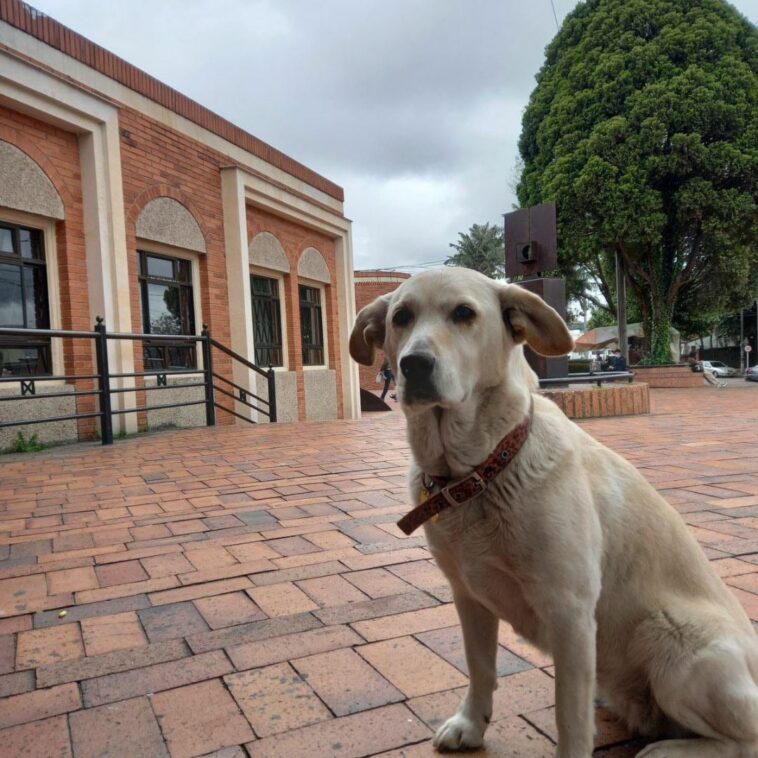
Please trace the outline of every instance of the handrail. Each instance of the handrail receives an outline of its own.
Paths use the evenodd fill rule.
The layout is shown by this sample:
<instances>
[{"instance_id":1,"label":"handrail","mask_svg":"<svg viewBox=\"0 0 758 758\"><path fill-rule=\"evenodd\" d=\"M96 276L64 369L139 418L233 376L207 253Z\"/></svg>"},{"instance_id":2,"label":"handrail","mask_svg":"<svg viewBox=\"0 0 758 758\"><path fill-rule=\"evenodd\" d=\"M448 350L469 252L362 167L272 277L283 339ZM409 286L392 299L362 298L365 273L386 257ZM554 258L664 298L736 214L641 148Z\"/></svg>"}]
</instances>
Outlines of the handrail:
<instances>
[{"instance_id":1,"label":"handrail","mask_svg":"<svg viewBox=\"0 0 758 758\"><path fill-rule=\"evenodd\" d=\"M225 346L214 339L210 338L210 344L218 349L222 352L263 376L268 376L268 372L262 369Z\"/></svg>"},{"instance_id":2,"label":"handrail","mask_svg":"<svg viewBox=\"0 0 758 758\"><path fill-rule=\"evenodd\" d=\"M636 375L631 371L608 371L604 372L588 372L569 374L565 377L549 378L545 378L539 379L539 384L541 388L546 386L557 385L596 383L599 387L604 382L612 382L622 380L626 380L631 383Z\"/></svg>"},{"instance_id":3,"label":"handrail","mask_svg":"<svg viewBox=\"0 0 758 758\"><path fill-rule=\"evenodd\" d=\"M27 339L77 338L94 340L97 373L53 375L17 375L0 377L0 385L11 383L20 384L21 395L1 396L0 401L64 398L99 396L99 410L68 415L7 422L0 420L0 428L87 418L100 418L102 444L113 444L112 416L117 415L204 404L206 411L206 425L216 425L216 407L249 423L257 423L253 419L217 403L215 393L222 394L268 418L272 423L277 421L275 375L273 367L263 370L247 359L212 338L206 324L200 335L160 335L137 333L107 332L102 317L97 317L94 331L47 329L29 329L0 327L0 337L23 337ZM108 340L120 340L167 343L200 343L203 357L203 368L155 369L122 373L111 373L109 367ZM115 394L149 392L155 389L183 389L204 387L204 400L115 408L111 408L111 396ZM267 379L268 400L229 379L213 371L212 347ZM97 389L45 392L37 393L37 384L57 381L72 382L97 379ZM202 381L168 385L167 376L202 375ZM136 380L155 376L157 380L155 387L138 386ZM111 387L111 379L133 379L131 386ZM240 393L239 397L214 383L214 379L224 382ZM268 411L247 399L253 397L260 405L268 406Z\"/></svg>"}]
</instances>

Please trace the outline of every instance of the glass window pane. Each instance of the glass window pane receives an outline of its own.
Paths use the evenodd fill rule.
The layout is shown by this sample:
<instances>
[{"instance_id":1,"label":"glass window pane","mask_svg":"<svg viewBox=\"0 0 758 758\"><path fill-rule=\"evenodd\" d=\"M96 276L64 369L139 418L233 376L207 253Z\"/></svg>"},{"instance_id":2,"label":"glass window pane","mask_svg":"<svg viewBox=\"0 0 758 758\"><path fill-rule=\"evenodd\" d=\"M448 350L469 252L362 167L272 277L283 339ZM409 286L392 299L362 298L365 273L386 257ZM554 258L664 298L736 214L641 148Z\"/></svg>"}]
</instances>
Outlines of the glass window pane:
<instances>
[{"instance_id":1,"label":"glass window pane","mask_svg":"<svg viewBox=\"0 0 758 758\"><path fill-rule=\"evenodd\" d=\"M26 328L49 329L49 314L47 292L46 270L44 266L32 265L23 268L24 284L25 306Z\"/></svg>"},{"instance_id":2,"label":"glass window pane","mask_svg":"<svg viewBox=\"0 0 758 758\"><path fill-rule=\"evenodd\" d=\"M277 281L266 277L252 276L252 286L254 294L278 297Z\"/></svg>"},{"instance_id":3,"label":"glass window pane","mask_svg":"<svg viewBox=\"0 0 758 758\"><path fill-rule=\"evenodd\" d=\"M191 265L190 261L179 259L175 260L177 271L176 276L177 280L187 283L191 283Z\"/></svg>"},{"instance_id":4,"label":"glass window pane","mask_svg":"<svg viewBox=\"0 0 758 758\"><path fill-rule=\"evenodd\" d=\"M174 278L173 260L161 258L151 256L146 256L147 272L148 276L170 279Z\"/></svg>"},{"instance_id":5,"label":"glass window pane","mask_svg":"<svg viewBox=\"0 0 758 758\"><path fill-rule=\"evenodd\" d=\"M0 326L9 327L24 327L24 312L22 296L21 267L7 264L0 264Z\"/></svg>"},{"instance_id":6,"label":"glass window pane","mask_svg":"<svg viewBox=\"0 0 758 758\"><path fill-rule=\"evenodd\" d=\"M155 334L182 334L182 327L180 307L179 287L149 283L147 284L149 319L149 332Z\"/></svg>"},{"instance_id":7,"label":"glass window pane","mask_svg":"<svg viewBox=\"0 0 758 758\"><path fill-rule=\"evenodd\" d=\"M20 252L22 257L28 259L43 259L41 239L41 234L38 230L20 229L18 231L19 236Z\"/></svg>"},{"instance_id":8,"label":"glass window pane","mask_svg":"<svg viewBox=\"0 0 758 758\"><path fill-rule=\"evenodd\" d=\"M49 356L49 348L41 346L5 345L0 345L0 374L4 376L31 376L50 373Z\"/></svg>"},{"instance_id":9,"label":"glass window pane","mask_svg":"<svg viewBox=\"0 0 758 758\"><path fill-rule=\"evenodd\" d=\"M13 239L12 230L4 227L0 227L0 253L8 253L12 254L14 252L13 247Z\"/></svg>"}]
</instances>

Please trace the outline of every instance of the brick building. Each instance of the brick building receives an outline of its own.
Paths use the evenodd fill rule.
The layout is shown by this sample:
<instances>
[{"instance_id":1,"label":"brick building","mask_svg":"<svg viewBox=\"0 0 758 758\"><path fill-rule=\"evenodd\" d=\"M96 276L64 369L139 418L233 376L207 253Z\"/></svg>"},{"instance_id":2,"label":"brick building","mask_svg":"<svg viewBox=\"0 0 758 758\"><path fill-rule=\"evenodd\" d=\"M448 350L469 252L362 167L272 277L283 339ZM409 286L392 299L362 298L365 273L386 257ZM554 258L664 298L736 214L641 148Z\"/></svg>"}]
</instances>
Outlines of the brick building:
<instances>
[{"instance_id":1,"label":"brick building","mask_svg":"<svg viewBox=\"0 0 758 758\"><path fill-rule=\"evenodd\" d=\"M347 343L354 312L351 227L343 212L342 188L19 0L1 0L0 15L0 327L90 330L99 314L110 332L198 334L205 322L216 339L261 367L275 366L279 421L354 418L359 414L357 372L348 360ZM14 339L0 338L0 370L5 377L92 374L92 347L87 341ZM192 374L170 376L172 369L201 369L196 349L114 341L109 348L110 367L115 376L149 368L165 370L171 384L190 383ZM67 382L38 380L36 390L57 397L27 405L22 419L93 407L94 399L64 396L75 387ZM155 415L119 414L116 420L126 432L160 423L199 424L202 407ZM35 427L42 438L73 438L94 429L80 421ZM118 408L135 407L141 393L126 391L113 396ZM19 416L21 402L0 402L0 414ZM267 388L257 375L242 377L236 369L234 378L253 380L264 396ZM135 386L133 377L113 380L125 390ZM7 394L18 382L0 384ZM232 371L222 359L218 371ZM218 421L235 420L223 414Z\"/></svg>"},{"instance_id":2,"label":"brick building","mask_svg":"<svg viewBox=\"0 0 758 758\"><path fill-rule=\"evenodd\" d=\"M363 270L354 273L356 311L360 311L365 306L372 302L375 298L393 291L404 281L411 277L408 273L378 270ZM379 352L372 367L359 366L359 380L360 388L373 391L378 388L375 379L384 358L383 354Z\"/></svg>"}]
</instances>

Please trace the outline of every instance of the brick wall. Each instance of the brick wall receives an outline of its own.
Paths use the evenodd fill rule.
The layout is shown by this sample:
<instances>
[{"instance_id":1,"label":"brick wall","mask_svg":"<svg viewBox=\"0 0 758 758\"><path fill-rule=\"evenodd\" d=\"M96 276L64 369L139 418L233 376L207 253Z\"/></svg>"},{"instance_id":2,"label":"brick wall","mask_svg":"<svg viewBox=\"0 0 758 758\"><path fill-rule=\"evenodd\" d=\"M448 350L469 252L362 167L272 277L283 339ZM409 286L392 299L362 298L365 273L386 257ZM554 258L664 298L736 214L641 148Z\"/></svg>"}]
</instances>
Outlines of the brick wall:
<instances>
[{"instance_id":1,"label":"brick wall","mask_svg":"<svg viewBox=\"0 0 758 758\"><path fill-rule=\"evenodd\" d=\"M355 271L355 283L356 313L372 302L378 297L393 291L406 279L410 278L410 274L399 272L375 271ZM359 365L359 378L360 388L374 390L381 387L374 381L384 359L383 353L378 352L374 365L370 367Z\"/></svg>"},{"instance_id":2,"label":"brick wall","mask_svg":"<svg viewBox=\"0 0 758 758\"><path fill-rule=\"evenodd\" d=\"M336 249L334 239L277 216L255 206L247 206L248 243L261 232L269 232L277 238L285 251L290 265L290 274L284 276L284 287L286 292L280 295L285 305L289 370L297 372L298 418L305 420L305 398L300 325L298 263L302 252L309 247L314 247L322 254L330 272L332 283L324 286L325 300L321 307L326 321L329 368L337 372L337 401L338 417L344 417L341 374L340 340L336 283Z\"/></svg>"},{"instance_id":3,"label":"brick wall","mask_svg":"<svg viewBox=\"0 0 758 758\"><path fill-rule=\"evenodd\" d=\"M92 330L94 317L89 310L88 286L85 248L81 178L78 141L75 135L21 113L0 106L0 139L15 145L37 163L51 181L63 201L65 218L55 224L56 251L60 297L61 322L59 328L71 330ZM64 366L56 369L67 374L91 374L93 370L92 344L84 340L67 340L63 342ZM77 409L81 414L95 409L94 397L77 397ZM83 420L79 422L79 436L90 436L95 428L94 420ZM80 390L90 389L94 386L92 380L79 380L76 388Z\"/></svg>"}]
</instances>

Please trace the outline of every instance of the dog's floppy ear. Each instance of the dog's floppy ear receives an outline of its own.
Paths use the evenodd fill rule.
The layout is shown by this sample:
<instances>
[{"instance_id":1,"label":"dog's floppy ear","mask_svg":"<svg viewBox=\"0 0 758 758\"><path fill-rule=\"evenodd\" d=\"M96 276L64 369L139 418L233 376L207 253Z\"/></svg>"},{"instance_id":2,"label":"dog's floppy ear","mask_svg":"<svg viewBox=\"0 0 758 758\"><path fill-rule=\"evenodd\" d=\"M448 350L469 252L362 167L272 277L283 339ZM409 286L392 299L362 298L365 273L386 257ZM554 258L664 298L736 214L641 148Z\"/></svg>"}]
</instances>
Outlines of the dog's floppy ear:
<instances>
[{"instance_id":1,"label":"dog's floppy ear","mask_svg":"<svg viewBox=\"0 0 758 758\"><path fill-rule=\"evenodd\" d=\"M538 296L520 286L512 284L502 286L499 293L502 312L506 327L510 329L515 341L519 343L525 342L537 353L544 356L560 356L570 353L574 346L574 341L564 321L556 311Z\"/></svg>"},{"instance_id":2,"label":"dog's floppy ear","mask_svg":"<svg viewBox=\"0 0 758 758\"><path fill-rule=\"evenodd\" d=\"M387 294L379 297L370 304L364 307L358 314L349 340L349 352L353 359L359 363L370 366L374 363L375 349L383 347L385 336L385 323L391 295Z\"/></svg>"}]
</instances>

